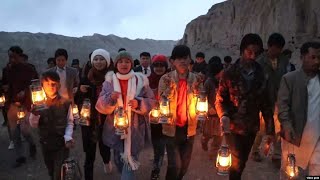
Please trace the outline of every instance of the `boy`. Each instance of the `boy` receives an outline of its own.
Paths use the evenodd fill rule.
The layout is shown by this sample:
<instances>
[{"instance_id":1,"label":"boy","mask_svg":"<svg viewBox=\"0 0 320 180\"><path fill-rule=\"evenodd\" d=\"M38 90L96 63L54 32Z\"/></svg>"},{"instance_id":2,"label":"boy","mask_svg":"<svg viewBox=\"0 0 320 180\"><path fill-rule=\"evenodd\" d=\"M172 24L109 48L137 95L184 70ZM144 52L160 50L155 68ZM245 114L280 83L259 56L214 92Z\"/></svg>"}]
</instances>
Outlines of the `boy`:
<instances>
[{"instance_id":1,"label":"boy","mask_svg":"<svg viewBox=\"0 0 320 180\"><path fill-rule=\"evenodd\" d=\"M60 87L60 80L59 76L56 72L52 71L48 71L42 74L41 82L47 97L47 101L46 103L48 107L47 109L40 111L36 111L33 109L30 115L29 119L31 127L38 127L39 129L40 142L45 163L48 170L50 176L52 180L60 180L60 170L64 160L68 157L69 153L69 148L74 147L74 141L72 137L74 124L71 105L71 101L63 98L59 95L58 91Z\"/></svg>"},{"instance_id":2,"label":"boy","mask_svg":"<svg viewBox=\"0 0 320 180\"><path fill-rule=\"evenodd\" d=\"M168 97L170 104L170 111L173 116L173 124L163 124L162 132L163 132L166 143L166 147L168 155L168 167L166 176L166 180L181 180L187 171L191 158L194 141L194 137L196 133L197 122L195 117L196 115L195 109L196 101L194 94L201 84L200 77L193 73L189 72L188 65L189 67L191 54L189 47L182 45L177 45L172 52L172 62L175 67L175 71L172 71L162 76L159 83L159 97L163 96Z\"/></svg>"}]
</instances>

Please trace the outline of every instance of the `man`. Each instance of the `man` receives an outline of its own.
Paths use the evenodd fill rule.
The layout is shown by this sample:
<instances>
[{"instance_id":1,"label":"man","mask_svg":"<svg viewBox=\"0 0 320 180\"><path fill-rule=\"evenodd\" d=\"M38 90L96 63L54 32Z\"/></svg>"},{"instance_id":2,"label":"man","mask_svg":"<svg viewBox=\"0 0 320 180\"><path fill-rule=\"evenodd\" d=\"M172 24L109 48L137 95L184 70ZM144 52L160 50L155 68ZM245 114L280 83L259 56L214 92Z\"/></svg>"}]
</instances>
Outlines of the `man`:
<instances>
[{"instance_id":1,"label":"man","mask_svg":"<svg viewBox=\"0 0 320 180\"><path fill-rule=\"evenodd\" d=\"M27 123L25 119L20 120L21 124L17 124L18 120L17 114L19 107L23 107L26 111L30 111L31 105L31 93L29 89L30 84L32 79L37 79L38 77L37 73L33 67L25 63L21 57L24 51L18 46L12 46L8 51L9 61L11 65L8 69L8 75L7 79L8 87L8 102L7 100L8 107L8 111L7 116L9 121L9 125L11 136L14 142L14 148L16 152L16 161L13 166L14 168L19 167L27 161L24 155L24 149L23 144L21 141L21 133L29 143L29 149L30 157L34 158L36 154L36 147L30 134L30 128Z\"/></svg>"},{"instance_id":2,"label":"man","mask_svg":"<svg viewBox=\"0 0 320 180\"><path fill-rule=\"evenodd\" d=\"M231 65L232 59L230 56L225 56L224 59L224 69L228 69Z\"/></svg>"},{"instance_id":3,"label":"man","mask_svg":"<svg viewBox=\"0 0 320 180\"><path fill-rule=\"evenodd\" d=\"M320 42L308 42L303 44L300 50L302 63L302 69L291 72L283 76L280 85L278 96L278 106L279 112L278 114L281 125L281 137L283 138L281 142L282 152L282 171L285 170L286 160L288 153L294 153L296 158L296 164L300 169L299 174L304 180L304 175L315 176L320 176L320 163L319 159L320 155L320 140L319 142L320 133L320 73L319 69L320 65ZM283 171L280 174L280 179L287 179L284 175Z\"/></svg>"},{"instance_id":4,"label":"man","mask_svg":"<svg viewBox=\"0 0 320 180\"><path fill-rule=\"evenodd\" d=\"M79 83L79 78L77 69L70 67L66 66L68 57L68 52L64 49L57 49L55 53L56 67L54 67L48 70L49 71L54 71L58 73L60 78L60 86L59 93L63 98L68 99L74 102L74 95L77 91L77 90Z\"/></svg>"},{"instance_id":5,"label":"man","mask_svg":"<svg viewBox=\"0 0 320 180\"><path fill-rule=\"evenodd\" d=\"M150 66L151 62L151 56L149 52L142 52L140 55L140 63L141 65L135 68L134 69L135 72L141 72L147 76L148 78L151 74L151 70Z\"/></svg>"},{"instance_id":6,"label":"man","mask_svg":"<svg viewBox=\"0 0 320 180\"><path fill-rule=\"evenodd\" d=\"M79 59L73 59L71 64L71 68L72 67L78 70L78 74L80 80L81 78L82 67L81 69L80 67L80 63Z\"/></svg>"},{"instance_id":7,"label":"man","mask_svg":"<svg viewBox=\"0 0 320 180\"><path fill-rule=\"evenodd\" d=\"M205 54L202 52L198 52L196 55L196 60L193 66L193 71L194 73L198 73L200 72L205 75L206 73L207 64L205 60Z\"/></svg>"},{"instance_id":8,"label":"man","mask_svg":"<svg viewBox=\"0 0 320 180\"><path fill-rule=\"evenodd\" d=\"M267 44L268 46L268 50L257 58L257 61L261 66L263 68L267 83L267 88L269 100L272 104L273 107L277 106L276 105L277 95L280 83L281 77L285 74L295 69L293 65L290 63L288 58L282 54L282 50L285 44L285 39L280 33L274 33L269 36ZM262 160L262 158L259 152L259 147L261 143L264 132L262 128L258 133L254 144L252 150L253 151L252 155L252 159L258 162ZM274 149L272 157L272 160L278 168L280 168L281 156L281 149L280 138L276 138L274 143ZM280 130L280 125L277 116L277 110L272 108L274 114L275 124L275 130L277 134Z\"/></svg>"},{"instance_id":9,"label":"man","mask_svg":"<svg viewBox=\"0 0 320 180\"><path fill-rule=\"evenodd\" d=\"M226 70L222 72L220 81L216 96L215 106L222 126L222 130L225 134L227 143L230 147L232 154L232 165L230 169L229 180L240 180L243 171L256 135L259 129L259 112L261 111L265 120L267 135L273 135L274 133L274 124L272 110L272 105L269 101L267 93L265 76L261 67L255 60L262 50L263 48L263 44L259 35L255 34L247 34L242 39L240 47L240 59L233 64ZM271 140L271 136L267 138Z\"/></svg>"},{"instance_id":10,"label":"man","mask_svg":"<svg viewBox=\"0 0 320 180\"><path fill-rule=\"evenodd\" d=\"M48 65L47 69L48 69L52 68L56 66L55 59L56 58L51 57L47 59L47 65Z\"/></svg>"},{"instance_id":11,"label":"man","mask_svg":"<svg viewBox=\"0 0 320 180\"><path fill-rule=\"evenodd\" d=\"M163 124L162 129L166 143L166 148L168 155L168 165L166 177L166 180L181 180L187 171L191 158L192 151L196 132L197 124L195 108L196 100L194 94L199 89L202 84L199 76L187 70L191 60L191 53L189 47L182 45L178 45L173 49L171 57L176 70L170 72L162 76L159 82L159 86L158 91L159 97L163 96L169 98L170 107L170 111L172 114L173 124Z\"/></svg>"}]
</instances>

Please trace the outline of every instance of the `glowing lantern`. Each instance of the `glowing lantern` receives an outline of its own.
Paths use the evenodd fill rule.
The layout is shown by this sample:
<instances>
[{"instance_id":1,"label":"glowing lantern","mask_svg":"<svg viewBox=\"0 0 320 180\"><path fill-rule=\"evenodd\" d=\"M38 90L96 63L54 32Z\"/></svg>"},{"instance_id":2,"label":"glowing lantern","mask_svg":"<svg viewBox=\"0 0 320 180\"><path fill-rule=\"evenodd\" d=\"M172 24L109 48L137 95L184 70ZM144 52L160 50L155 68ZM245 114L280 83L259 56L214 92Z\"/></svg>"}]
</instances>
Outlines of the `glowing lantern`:
<instances>
[{"instance_id":1,"label":"glowing lantern","mask_svg":"<svg viewBox=\"0 0 320 180\"><path fill-rule=\"evenodd\" d=\"M72 113L75 120L78 120L80 118L79 113L78 107L75 103L72 107Z\"/></svg>"},{"instance_id":2,"label":"glowing lantern","mask_svg":"<svg viewBox=\"0 0 320 180\"><path fill-rule=\"evenodd\" d=\"M3 96L2 94L0 97L0 107L3 107L5 104L5 100L6 102L5 98L4 94Z\"/></svg>"},{"instance_id":3,"label":"glowing lantern","mask_svg":"<svg viewBox=\"0 0 320 180\"><path fill-rule=\"evenodd\" d=\"M43 89L39 80L40 79L35 79L31 81L30 89L31 91L32 100L33 106L36 111L42 110L47 108L46 103L46 95Z\"/></svg>"},{"instance_id":4,"label":"glowing lantern","mask_svg":"<svg viewBox=\"0 0 320 180\"><path fill-rule=\"evenodd\" d=\"M169 124L171 123L171 119L173 118L171 118L170 107L170 103L167 97L163 96L162 96L160 100L160 114L159 123L164 124Z\"/></svg>"},{"instance_id":5,"label":"glowing lantern","mask_svg":"<svg viewBox=\"0 0 320 180\"><path fill-rule=\"evenodd\" d=\"M129 127L129 121L128 116L126 112L123 108L124 107L119 106L117 110L115 111L114 118L114 126L116 129L116 134L118 135L122 135L126 134L126 131Z\"/></svg>"},{"instance_id":6,"label":"glowing lantern","mask_svg":"<svg viewBox=\"0 0 320 180\"><path fill-rule=\"evenodd\" d=\"M149 119L150 123L154 124L158 124L159 122L160 113L160 109L159 108L155 108L151 110L149 114Z\"/></svg>"},{"instance_id":7,"label":"glowing lantern","mask_svg":"<svg viewBox=\"0 0 320 180\"><path fill-rule=\"evenodd\" d=\"M88 98L84 99L80 114L81 118L80 116L79 124L83 126L90 126L90 122L91 106L90 99L86 99Z\"/></svg>"},{"instance_id":8,"label":"glowing lantern","mask_svg":"<svg viewBox=\"0 0 320 180\"><path fill-rule=\"evenodd\" d=\"M231 152L228 146L228 145L223 144L225 145L221 145L221 146L218 152L216 161L217 173L219 175L227 175L229 174L229 170L231 166L232 162L231 156Z\"/></svg>"},{"instance_id":9,"label":"glowing lantern","mask_svg":"<svg viewBox=\"0 0 320 180\"><path fill-rule=\"evenodd\" d=\"M196 115L197 120L202 121L206 120L207 119L208 105L208 101L206 95L204 91L202 91L197 97L196 107L197 117Z\"/></svg>"},{"instance_id":10,"label":"glowing lantern","mask_svg":"<svg viewBox=\"0 0 320 180\"><path fill-rule=\"evenodd\" d=\"M24 108L21 106L18 107L17 115L18 119L17 124L20 124L23 119L25 118L26 114Z\"/></svg>"},{"instance_id":11,"label":"glowing lantern","mask_svg":"<svg viewBox=\"0 0 320 180\"><path fill-rule=\"evenodd\" d=\"M298 167L296 166L296 162L295 155L291 153L289 153L287 157L287 162L285 171L287 175L290 178L288 179L292 179L298 176Z\"/></svg>"}]
</instances>

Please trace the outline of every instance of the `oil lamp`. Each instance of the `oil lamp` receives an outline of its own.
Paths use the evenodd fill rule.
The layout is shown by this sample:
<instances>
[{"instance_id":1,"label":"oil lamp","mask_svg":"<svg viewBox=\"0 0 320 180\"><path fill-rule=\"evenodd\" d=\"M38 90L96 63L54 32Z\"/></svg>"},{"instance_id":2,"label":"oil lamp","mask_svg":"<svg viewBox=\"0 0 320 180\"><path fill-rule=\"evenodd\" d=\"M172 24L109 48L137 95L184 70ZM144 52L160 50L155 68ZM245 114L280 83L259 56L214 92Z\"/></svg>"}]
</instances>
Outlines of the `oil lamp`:
<instances>
[{"instance_id":1,"label":"oil lamp","mask_svg":"<svg viewBox=\"0 0 320 180\"><path fill-rule=\"evenodd\" d=\"M290 178L288 179L292 179L298 176L298 167L296 166L296 162L295 155L293 153L289 153L287 157L286 167L285 171L287 175Z\"/></svg>"},{"instance_id":2,"label":"oil lamp","mask_svg":"<svg viewBox=\"0 0 320 180\"><path fill-rule=\"evenodd\" d=\"M118 135L122 135L126 134L126 131L129 127L129 121L128 116L126 112L123 108L122 106L119 106L115 112L114 119L114 126L116 130L116 134Z\"/></svg>"},{"instance_id":3,"label":"oil lamp","mask_svg":"<svg viewBox=\"0 0 320 180\"><path fill-rule=\"evenodd\" d=\"M90 126L90 120L91 108L91 104L90 99L86 99L88 98L84 99L80 114L80 117L79 124L83 126Z\"/></svg>"},{"instance_id":4,"label":"oil lamp","mask_svg":"<svg viewBox=\"0 0 320 180\"><path fill-rule=\"evenodd\" d=\"M72 113L75 120L78 120L80 118L79 113L78 107L75 103L72 107Z\"/></svg>"},{"instance_id":5,"label":"oil lamp","mask_svg":"<svg viewBox=\"0 0 320 180\"><path fill-rule=\"evenodd\" d=\"M160 110L157 106L156 108L154 108L150 111L149 115L149 119L150 123L155 124L159 124Z\"/></svg>"},{"instance_id":6,"label":"oil lamp","mask_svg":"<svg viewBox=\"0 0 320 180\"><path fill-rule=\"evenodd\" d=\"M0 97L0 107L3 107L5 104L5 100L6 102L5 97L5 96L3 93Z\"/></svg>"},{"instance_id":7,"label":"oil lamp","mask_svg":"<svg viewBox=\"0 0 320 180\"><path fill-rule=\"evenodd\" d=\"M171 116L172 116L170 112L170 103L167 97L163 96L162 96L160 100L160 114L159 123L164 124L170 124L171 118L172 120Z\"/></svg>"},{"instance_id":8,"label":"oil lamp","mask_svg":"<svg viewBox=\"0 0 320 180\"><path fill-rule=\"evenodd\" d=\"M220 148L218 151L216 162L217 174L220 175L227 175L229 174L229 170L232 164L231 154L231 150L230 150L228 145L225 142L225 136L224 134L223 139Z\"/></svg>"},{"instance_id":9,"label":"oil lamp","mask_svg":"<svg viewBox=\"0 0 320 180\"><path fill-rule=\"evenodd\" d=\"M200 121L203 121L207 119L208 105L208 101L206 96L205 91L201 91L197 96L196 107L196 112L197 114L196 119Z\"/></svg>"},{"instance_id":10,"label":"oil lamp","mask_svg":"<svg viewBox=\"0 0 320 180\"><path fill-rule=\"evenodd\" d=\"M21 106L18 107L17 115L18 119L17 124L20 124L21 122L24 118L26 114L24 108Z\"/></svg>"},{"instance_id":11,"label":"oil lamp","mask_svg":"<svg viewBox=\"0 0 320 180\"><path fill-rule=\"evenodd\" d=\"M47 108L46 103L46 95L43 89L39 80L40 79L35 79L31 81L30 90L31 90L32 102L35 110L37 111L42 110Z\"/></svg>"}]
</instances>

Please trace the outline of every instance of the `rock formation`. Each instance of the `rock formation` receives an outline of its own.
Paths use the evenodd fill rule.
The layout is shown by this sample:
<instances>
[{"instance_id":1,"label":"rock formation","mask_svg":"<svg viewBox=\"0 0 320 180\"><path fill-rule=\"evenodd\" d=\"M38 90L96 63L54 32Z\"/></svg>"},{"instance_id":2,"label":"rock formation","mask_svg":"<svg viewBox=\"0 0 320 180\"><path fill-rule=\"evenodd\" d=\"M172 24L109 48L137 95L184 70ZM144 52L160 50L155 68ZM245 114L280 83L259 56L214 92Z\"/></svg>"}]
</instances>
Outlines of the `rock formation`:
<instances>
[{"instance_id":1,"label":"rock formation","mask_svg":"<svg viewBox=\"0 0 320 180\"><path fill-rule=\"evenodd\" d=\"M29 61L36 66L37 70L41 72L45 69L47 59L54 56L54 53L57 48L64 48L68 51L69 55L68 63L70 64L72 60L76 58L80 60L83 65L88 59L89 53L98 48L104 48L110 52L112 57L114 58L119 48L125 48L133 54L134 58L138 58L140 53L143 51L149 51L151 54L162 53L169 56L173 47L177 42L176 41L164 40L138 39L132 40L127 38L123 38L113 35L104 36L99 34L95 34L92 36L85 36L80 38L63 36L62 35L38 33L16 32L12 33L6 32L0 32L0 68L2 69L8 61L7 51L11 45L19 45L29 57Z\"/></svg>"},{"instance_id":2,"label":"rock formation","mask_svg":"<svg viewBox=\"0 0 320 180\"><path fill-rule=\"evenodd\" d=\"M266 43L269 35L274 32L279 32L286 38L286 47L294 51L300 47L303 42L310 40L320 40L320 0L229 0L227 1L213 5L209 10L207 14L200 16L189 23L186 27L183 39L179 42L190 46L194 52L201 50L211 55L215 55L215 53L219 55L228 52L235 56L239 56L239 45L242 37L247 33L258 33L262 38L266 47ZM220 51L224 49L228 51ZM297 52L294 53L297 57Z\"/></svg>"}]
</instances>

